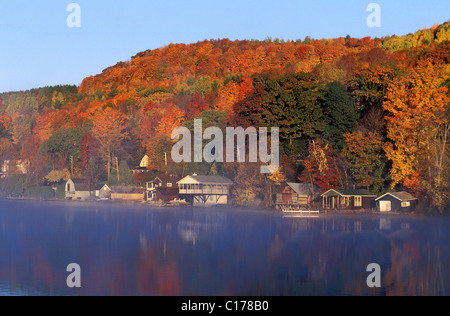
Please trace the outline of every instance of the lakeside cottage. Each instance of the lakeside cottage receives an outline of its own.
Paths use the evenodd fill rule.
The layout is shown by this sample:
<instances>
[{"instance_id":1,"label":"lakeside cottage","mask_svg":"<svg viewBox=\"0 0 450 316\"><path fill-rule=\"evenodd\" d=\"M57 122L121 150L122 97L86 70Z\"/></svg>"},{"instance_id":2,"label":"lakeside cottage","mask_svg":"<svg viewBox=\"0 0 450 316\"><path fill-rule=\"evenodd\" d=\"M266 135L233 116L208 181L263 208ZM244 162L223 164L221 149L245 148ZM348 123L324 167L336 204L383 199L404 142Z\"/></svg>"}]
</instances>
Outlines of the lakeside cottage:
<instances>
[{"instance_id":1,"label":"lakeside cottage","mask_svg":"<svg viewBox=\"0 0 450 316\"><path fill-rule=\"evenodd\" d=\"M407 192L403 191L401 192L389 192L376 199L377 210L381 212L410 212L414 211L419 200Z\"/></svg>"},{"instance_id":2,"label":"lakeside cottage","mask_svg":"<svg viewBox=\"0 0 450 316\"><path fill-rule=\"evenodd\" d=\"M178 182L180 198L185 200L186 202L195 206L203 206L226 205L230 202L230 190L233 184L233 183L230 179L220 176L200 176L193 174L195 175L187 176Z\"/></svg>"},{"instance_id":3,"label":"lakeside cottage","mask_svg":"<svg viewBox=\"0 0 450 316\"><path fill-rule=\"evenodd\" d=\"M276 202L275 204L277 209L287 209L285 208L293 209L302 208L307 206L311 206L316 198L319 197L321 192L319 187L315 185L304 183L286 183L282 188L281 193L277 194Z\"/></svg>"},{"instance_id":4,"label":"lakeside cottage","mask_svg":"<svg viewBox=\"0 0 450 316\"><path fill-rule=\"evenodd\" d=\"M372 194L370 191L361 189L360 190L354 189L331 189L321 195L322 197L322 205L323 209L336 210L342 209L343 210L359 210L364 209L368 210L374 208L374 202L377 196Z\"/></svg>"},{"instance_id":5,"label":"lakeside cottage","mask_svg":"<svg viewBox=\"0 0 450 316\"><path fill-rule=\"evenodd\" d=\"M66 182L65 189L65 198L71 200L82 200L91 199L95 194L87 180L83 179L70 179Z\"/></svg>"},{"instance_id":6,"label":"lakeside cottage","mask_svg":"<svg viewBox=\"0 0 450 316\"><path fill-rule=\"evenodd\" d=\"M179 189L178 182L183 179L181 177L177 177L165 175L161 175L152 181L147 182L147 188L146 197L148 201L158 201L169 202L174 200L179 199Z\"/></svg>"}]
</instances>

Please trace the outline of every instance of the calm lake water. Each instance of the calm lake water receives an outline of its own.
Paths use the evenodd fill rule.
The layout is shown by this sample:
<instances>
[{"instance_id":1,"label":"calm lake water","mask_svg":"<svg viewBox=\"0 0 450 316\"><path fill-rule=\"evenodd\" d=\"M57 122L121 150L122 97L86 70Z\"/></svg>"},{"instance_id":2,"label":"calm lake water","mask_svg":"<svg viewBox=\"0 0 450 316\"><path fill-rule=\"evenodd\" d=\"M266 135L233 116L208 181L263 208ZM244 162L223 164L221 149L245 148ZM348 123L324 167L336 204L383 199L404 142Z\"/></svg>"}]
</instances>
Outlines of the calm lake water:
<instances>
[{"instance_id":1,"label":"calm lake water","mask_svg":"<svg viewBox=\"0 0 450 316\"><path fill-rule=\"evenodd\" d=\"M403 217L393 216L325 216L317 218L283 218L283 215L262 211L241 211L222 209L151 209L139 206L103 204L15 202L0 200L0 295L221 295L271 295L450 295L450 220L446 218ZM66 284L66 268L71 262L81 265L81 289L69 289ZM365 270L371 262L381 265L382 289L369 289L365 281L370 273Z\"/></svg>"}]
</instances>

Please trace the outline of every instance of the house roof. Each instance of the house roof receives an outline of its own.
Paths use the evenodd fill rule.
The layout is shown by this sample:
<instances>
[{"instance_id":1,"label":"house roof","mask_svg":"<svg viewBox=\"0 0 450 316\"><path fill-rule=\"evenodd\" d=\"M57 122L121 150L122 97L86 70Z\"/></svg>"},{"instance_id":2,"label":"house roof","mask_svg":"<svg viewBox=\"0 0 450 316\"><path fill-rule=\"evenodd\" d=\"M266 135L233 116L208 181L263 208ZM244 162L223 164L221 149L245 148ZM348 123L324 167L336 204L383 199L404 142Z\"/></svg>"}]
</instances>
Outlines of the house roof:
<instances>
[{"instance_id":1,"label":"house roof","mask_svg":"<svg viewBox=\"0 0 450 316\"><path fill-rule=\"evenodd\" d=\"M376 197L376 195L373 195L370 191L363 189L331 189L321 195L324 196L361 196Z\"/></svg>"},{"instance_id":2,"label":"house roof","mask_svg":"<svg viewBox=\"0 0 450 316\"><path fill-rule=\"evenodd\" d=\"M148 155L145 155L141 160L139 167L141 169L147 169L147 168L149 164L150 159Z\"/></svg>"},{"instance_id":3,"label":"house roof","mask_svg":"<svg viewBox=\"0 0 450 316\"><path fill-rule=\"evenodd\" d=\"M91 188L89 184L88 180L84 179L70 179L67 181L72 181L74 185L75 190L80 192L83 191L87 191L85 192L91 191Z\"/></svg>"},{"instance_id":4,"label":"house roof","mask_svg":"<svg viewBox=\"0 0 450 316\"><path fill-rule=\"evenodd\" d=\"M287 185L293 189L298 195L311 195L320 194L321 192L319 188L315 185L308 184L304 183L287 183Z\"/></svg>"},{"instance_id":5,"label":"house roof","mask_svg":"<svg viewBox=\"0 0 450 316\"><path fill-rule=\"evenodd\" d=\"M403 191L401 192L389 192L376 199L377 201L383 198L388 195L390 195L399 200L399 201L406 202L408 201L419 200L407 192Z\"/></svg>"},{"instance_id":6,"label":"house roof","mask_svg":"<svg viewBox=\"0 0 450 316\"><path fill-rule=\"evenodd\" d=\"M167 175L159 175L156 180L158 179L165 183L176 183L183 179L180 177L171 176Z\"/></svg>"},{"instance_id":7,"label":"house roof","mask_svg":"<svg viewBox=\"0 0 450 316\"><path fill-rule=\"evenodd\" d=\"M192 175L184 178L177 183L181 184L201 184L199 183L208 184L233 184L233 182L229 179L225 177L219 176L204 176Z\"/></svg>"},{"instance_id":8,"label":"house roof","mask_svg":"<svg viewBox=\"0 0 450 316\"><path fill-rule=\"evenodd\" d=\"M149 183L155 183L159 181L163 183L173 183L175 184L179 182L179 181L183 179L180 177L164 175L163 175L156 177L154 180L146 182Z\"/></svg>"},{"instance_id":9,"label":"house roof","mask_svg":"<svg viewBox=\"0 0 450 316\"><path fill-rule=\"evenodd\" d=\"M106 189L109 189L107 190L112 191L110 187L106 184L102 185L97 186L96 190L99 190L97 191L101 190L106 187Z\"/></svg>"}]
</instances>

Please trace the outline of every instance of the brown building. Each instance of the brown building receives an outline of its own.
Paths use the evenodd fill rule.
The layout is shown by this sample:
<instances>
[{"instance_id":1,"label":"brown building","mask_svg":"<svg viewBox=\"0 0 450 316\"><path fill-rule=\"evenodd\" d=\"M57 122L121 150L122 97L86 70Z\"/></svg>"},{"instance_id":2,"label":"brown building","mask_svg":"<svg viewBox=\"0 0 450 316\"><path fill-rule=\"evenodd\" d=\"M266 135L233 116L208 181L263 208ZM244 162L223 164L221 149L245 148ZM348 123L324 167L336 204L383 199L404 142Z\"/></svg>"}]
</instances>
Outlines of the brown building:
<instances>
[{"instance_id":1,"label":"brown building","mask_svg":"<svg viewBox=\"0 0 450 316\"><path fill-rule=\"evenodd\" d=\"M179 188L177 183L182 179L179 177L165 175L161 175L153 180L154 181L147 182L147 201L160 201L169 202L179 198Z\"/></svg>"},{"instance_id":2,"label":"brown building","mask_svg":"<svg viewBox=\"0 0 450 316\"><path fill-rule=\"evenodd\" d=\"M349 209L351 210L366 209L368 210L374 208L374 202L377 196L373 194L367 190L343 189L332 189L322 194L322 207L325 209L332 209L341 210Z\"/></svg>"},{"instance_id":3,"label":"brown building","mask_svg":"<svg viewBox=\"0 0 450 316\"><path fill-rule=\"evenodd\" d=\"M277 194L276 206L278 209L287 207L292 208L298 208L307 206L312 205L313 201L318 197L319 197L321 192L319 188L315 185L308 184L304 183L286 183L282 188L281 193Z\"/></svg>"}]
</instances>

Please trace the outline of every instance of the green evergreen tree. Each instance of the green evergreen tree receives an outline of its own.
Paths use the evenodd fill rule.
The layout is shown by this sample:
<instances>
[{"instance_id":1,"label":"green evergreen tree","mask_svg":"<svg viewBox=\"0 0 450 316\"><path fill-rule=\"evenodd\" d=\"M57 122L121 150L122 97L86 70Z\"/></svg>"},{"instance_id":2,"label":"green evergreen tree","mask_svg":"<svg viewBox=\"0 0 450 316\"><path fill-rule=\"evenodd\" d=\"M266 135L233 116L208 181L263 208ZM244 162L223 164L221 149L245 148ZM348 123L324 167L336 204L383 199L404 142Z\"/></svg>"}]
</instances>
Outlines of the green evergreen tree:
<instances>
[{"instance_id":1,"label":"green evergreen tree","mask_svg":"<svg viewBox=\"0 0 450 316\"><path fill-rule=\"evenodd\" d=\"M345 147L345 141L344 134L353 132L355 130L356 124L360 116L355 101L347 91L346 86L339 82L332 82L327 85L324 95L321 101L323 108L324 115L323 122L325 123L324 134L324 138L332 144L334 148L341 150Z\"/></svg>"},{"instance_id":2,"label":"green evergreen tree","mask_svg":"<svg viewBox=\"0 0 450 316\"><path fill-rule=\"evenodd\" d=\"M130 169L127 162L124 160L122 160L119 165L120 184L126 185L130 185L133 184L133 177L131 173Z\"/></svg>"}]
</instances>

